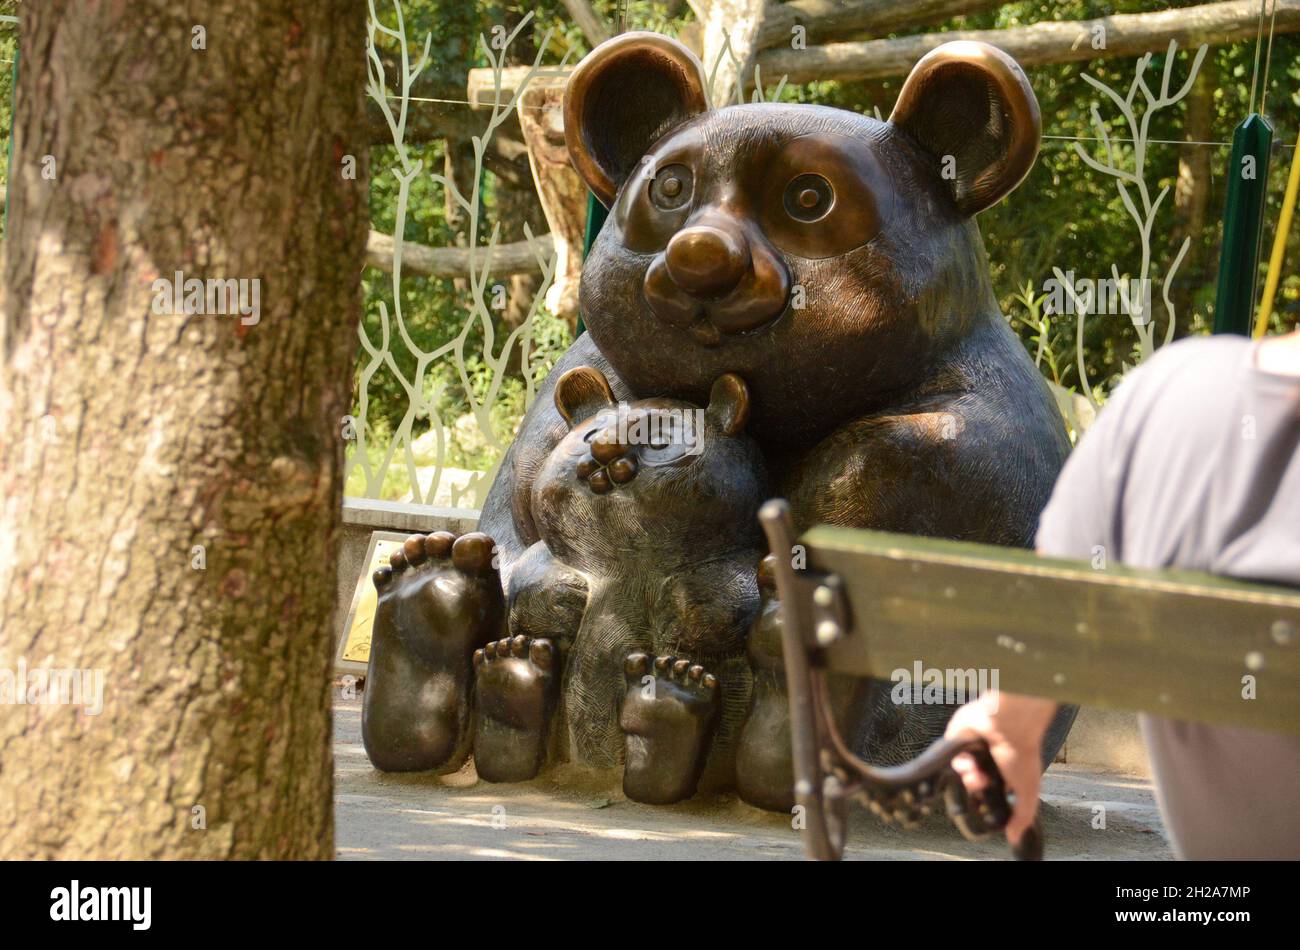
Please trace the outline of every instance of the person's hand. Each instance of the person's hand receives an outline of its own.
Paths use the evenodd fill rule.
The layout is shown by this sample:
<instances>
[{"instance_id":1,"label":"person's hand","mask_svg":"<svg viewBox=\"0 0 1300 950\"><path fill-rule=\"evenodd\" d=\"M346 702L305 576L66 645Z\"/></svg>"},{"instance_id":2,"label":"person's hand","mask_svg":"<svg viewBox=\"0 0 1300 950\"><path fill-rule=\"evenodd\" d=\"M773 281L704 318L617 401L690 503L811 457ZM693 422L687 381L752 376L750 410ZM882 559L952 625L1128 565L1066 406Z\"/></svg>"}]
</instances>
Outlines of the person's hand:
<instances>
[{"instance_id":1,"label":"person's hand","mask_svg":"<svg viewBox=\"0 0 1300 950\"><path fill-rule=\"evenodd\" d=\"M959 708L950 721L945 734L947 738L968 739L979 737L985 740L1009 791L1014 792L1015 799L1012 815L1005 829L1009 841L1014 847L1033 824L1037 812L1041 775L1041 753L1042 739L1057 710L1057 705L1049 700L991 691ZM962 754L953 759L952 764L969 794L980 794L989 786L989 778L978 767L970 755Z\"/></svg>"}]
</instances>

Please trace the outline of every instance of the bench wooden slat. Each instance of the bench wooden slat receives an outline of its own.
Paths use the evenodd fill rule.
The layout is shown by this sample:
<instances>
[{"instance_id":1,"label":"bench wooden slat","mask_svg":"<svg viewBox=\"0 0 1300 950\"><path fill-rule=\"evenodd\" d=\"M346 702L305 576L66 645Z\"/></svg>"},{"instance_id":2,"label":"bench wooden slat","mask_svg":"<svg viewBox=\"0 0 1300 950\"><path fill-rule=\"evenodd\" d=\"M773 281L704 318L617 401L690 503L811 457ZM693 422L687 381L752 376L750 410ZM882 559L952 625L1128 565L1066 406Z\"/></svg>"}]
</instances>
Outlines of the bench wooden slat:
<instances>
[{"instance_id":1,"label":"bench wooden slat","mask_svg":"<svg viewBox=\"0 0 1300 950\"><path fill-rule=\"evenodd\" d=\"M818 526L803 535L811 568L841 576L850 606L852 631L823 652L831 670L886 679L897 669L912 672L917 661L930 670L996 669L998 688L1073 703L1300 735L1300 592L1193 572L1140 570L1114 565L1098 571L1088 563L1040 557L1028 551L870 531ZM1255 676L1255 699L1243 698L1245 676Z\"/></svg>"}]
</instances>

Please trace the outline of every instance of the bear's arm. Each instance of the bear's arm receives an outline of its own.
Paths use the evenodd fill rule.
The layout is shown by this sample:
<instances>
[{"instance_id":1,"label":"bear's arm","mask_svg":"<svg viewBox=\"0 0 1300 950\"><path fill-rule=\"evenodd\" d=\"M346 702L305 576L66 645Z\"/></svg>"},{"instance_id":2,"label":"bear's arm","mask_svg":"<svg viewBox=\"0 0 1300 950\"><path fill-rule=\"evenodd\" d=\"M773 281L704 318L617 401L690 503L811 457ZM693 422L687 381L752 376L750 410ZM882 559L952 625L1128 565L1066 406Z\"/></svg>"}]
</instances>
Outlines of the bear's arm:
<instances>
[{"instance_id":1,"label":"bear's arm","mask_svg":"<svg viewBox=\"0 0 1300 950\"><path fill-rule=\"evenodd\" d=\"M655 627L656 650L661 653L678 655L704 664L739 655L744 650L745 638L757 614L760 604L756 572L763 551L738 551L731 556L693 563L668 575L660 584L651 613Z\"/></svg>"},{"instance_id":2,"label":"bear's arm","mask_svg":"<svg viewBox=\"0 0 1300 950\"><path fill-rule=\"evenodd\" d=\"M1031 546L1039 515L1046 503L1069 446L1054 408L1035 401L1015 406L994 397L967 392L873 415L845 424L819 443L781 478L782 489L791 502L800 531L819 523L1016 546Z\"/></svg>"},{"instance_id":3,"label":"bear's arm","mask_svg":"<svg viewBox=\"0 0 1300 950\"><path fill-rule=\"evenodd\" d=\"M566 649L576 634L588 603L588 585L583 575L554 558L544 542L539 541L531 546L515 564L506 589L510 634L549 639Z\"/></svg>"}]
</instances>

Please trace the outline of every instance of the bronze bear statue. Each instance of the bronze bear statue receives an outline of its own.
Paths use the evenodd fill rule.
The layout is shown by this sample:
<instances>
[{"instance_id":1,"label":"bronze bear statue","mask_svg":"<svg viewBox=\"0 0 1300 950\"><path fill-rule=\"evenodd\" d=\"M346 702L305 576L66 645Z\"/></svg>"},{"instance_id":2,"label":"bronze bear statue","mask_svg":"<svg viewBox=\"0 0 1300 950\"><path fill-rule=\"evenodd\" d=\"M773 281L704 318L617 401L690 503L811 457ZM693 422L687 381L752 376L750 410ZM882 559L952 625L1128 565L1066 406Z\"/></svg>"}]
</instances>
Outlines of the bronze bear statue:
<instances>
[{"instance_id":1,"label":"bronze bear statue","mask_svg":"<svg viewBox=\"0 0 1300 950\"><path fill-rule=\"evenodd\" d=\"M584 265L579 300L587 329L558 362L519 428L483 507L478 535L412 538L380 588L362 732L373 763L381 769L456 769L465 762L477 720L483 759L508 763L487 778L527 778L548 754L475 713L475 659L535 659L531 699L491 698L496 722L520 721L519 705L573 715L558 685L581 663L571 631L591 606L588 571L547 555L546 537L598 526L557 524L538 485L559 446L573 435L556 385L580 367L581 399L625 403L656 399L704 405L721 379L742 380L748 428L773 494L788 497L799 528L824 523L1020 546L1028 545L1070 445L1051 394L997 306L975 215L1012 192L1032 167L1041 133L1037 102L1022 69L1000 49L974 42L945 43L915 64L888 121L821 106L760 103L709 109L703 69L687 47L656 33L628 33L602 44L580 63L565 89L565 132L573 164L611 213ZM753 674L715 681L721 705L749 710L738 736L713 740L726 746L711 785L734 785L754 805L785 809L792 800L780 705L779 622L768 587L762 609L751 597L752 633L704 661L675 646L664 670L639 645L624 660L631 677L660 676L680 705L714 665L742 662ZM943 731L951 706L895 706L879 683L843 689L836 700L843 727L867 760L888 764L910 759ZM599 687L600 741L553 751L610 765L616 722L627 738L627 761L647 762L645 745L631 732L647 720L625 694L618 711L609 707L618 680ZM658 493L646 525L709 523L710 501L687 480L680 498ZM619 583L633 587L663 581L663 566L690 555L695 539L682 535L671 555L658 545L655 564L630 556ZM664 766L658 779L628 794L662 802L689 794L694 782ZM721 540L742 551L754 535L753 519L737 519ZM1048 761L1067 734L1075 710L1063 709L1044 747ZM672 610L650 598L640 627L660 630ZM587 475L618 489L611 458ZM712 615L677 635L697 638L718 619ZM735 583L756 591L759 565ZM494 542L489 582L484 580L483 549ZM614 679L613 657L603 656L600 675ZM500 742L514 753L496 755L484 743Z\"/></svg>"},{"instance_id":2,"label":"bronze bear statue","mask_svg":"<svg viewBox=\"0 0 1300 950\"><path fill-rule=\"evenodd\" d=\"M597 767L624 765L624 785L631 797L644 801L672 801L692 794L707 758L716 771L725 771L749 692L745 642L759 606L756 571L763 549L755 514L770 492L761 452L744 432L749 410L748 389L738 376L724 375L714 382L706 409L663 397L618 404L604 376L592 367L577 367L556 381L554 403L570 428L538 471L532 486L532 512L540 537L513 569L507 591L512 666L526 676L520 652L540 642L559 655L563 682L549 682L562 701L546 703L547 712L559 709L562 726L555 730L558 757ZM551 731L537 719L498 716L514 686L480 678L475 696L479 722L473 755L481 777L530 778L541 765L540 747Z\"/></svg>"}]
</instances>

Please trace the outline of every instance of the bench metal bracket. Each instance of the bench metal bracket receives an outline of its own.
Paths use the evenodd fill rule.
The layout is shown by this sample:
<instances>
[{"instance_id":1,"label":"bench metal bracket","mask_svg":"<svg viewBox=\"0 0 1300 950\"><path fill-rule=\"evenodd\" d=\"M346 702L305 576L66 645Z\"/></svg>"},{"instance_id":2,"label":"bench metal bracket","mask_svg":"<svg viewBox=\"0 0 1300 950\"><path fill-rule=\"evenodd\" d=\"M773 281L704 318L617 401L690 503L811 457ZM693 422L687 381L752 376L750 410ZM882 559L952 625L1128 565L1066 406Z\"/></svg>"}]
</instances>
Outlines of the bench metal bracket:
<instances>
[{"instance_id":1,"label":"bench metal bracket","mask_svg":"<svg viewBox=\"0 0 1300 950\"><path fill-rule=\"evenodd\" d=\"M822 651L855 630L843 584L837 575L794 569L795 530L787 502L778 499L764 505L759 516L775 559L775 573L781 612L783 656L789 697L796 804L804 810L805 850L811 859L838 860L843 854L849 802L858 800L883 820L911 828L942 802L947 815L968 840L982 840L1004 828L1011 814L1004 784L984 741L938 740L912 762L892 767L873 766L852 753L841 736L829 701ZM969 796L950 762L961 753L971 754L991 783L980 797ZM1020 859L1040 859L1042 854L1042 835L1036 824L1012 852Z\"/></svg>"}]
</instances>

